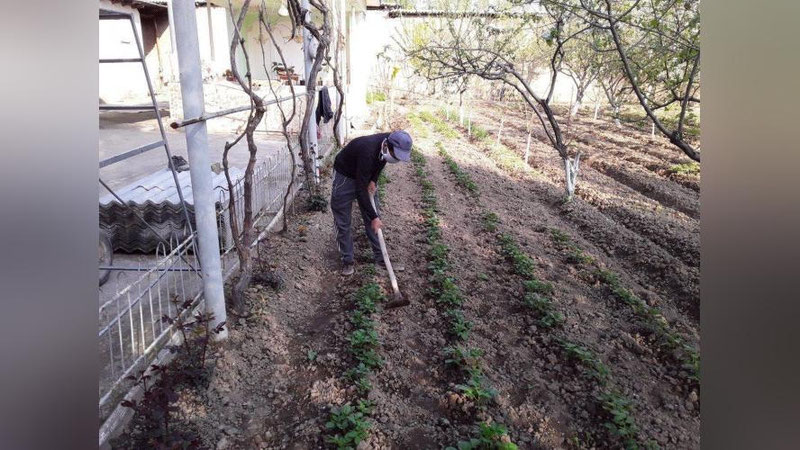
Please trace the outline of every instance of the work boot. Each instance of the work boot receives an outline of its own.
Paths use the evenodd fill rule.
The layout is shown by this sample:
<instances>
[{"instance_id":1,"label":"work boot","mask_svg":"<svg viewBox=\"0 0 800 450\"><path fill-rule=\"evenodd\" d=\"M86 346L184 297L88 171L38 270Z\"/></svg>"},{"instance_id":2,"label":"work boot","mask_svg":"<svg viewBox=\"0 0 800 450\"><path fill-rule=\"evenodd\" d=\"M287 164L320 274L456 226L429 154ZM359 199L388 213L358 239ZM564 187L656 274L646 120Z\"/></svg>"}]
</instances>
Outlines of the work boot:
<instances>
[{"instance_id":1,"label":"work boot","mask_svg":"<svg viewBox=\"0 0 800 450\"><path fill-rule=\"evenodd\" d=\"M344 263L342 268L341 270L341 274L345 276L350 276L354 274L354 264L352 263Z\"/></svg>"}]
</instances>

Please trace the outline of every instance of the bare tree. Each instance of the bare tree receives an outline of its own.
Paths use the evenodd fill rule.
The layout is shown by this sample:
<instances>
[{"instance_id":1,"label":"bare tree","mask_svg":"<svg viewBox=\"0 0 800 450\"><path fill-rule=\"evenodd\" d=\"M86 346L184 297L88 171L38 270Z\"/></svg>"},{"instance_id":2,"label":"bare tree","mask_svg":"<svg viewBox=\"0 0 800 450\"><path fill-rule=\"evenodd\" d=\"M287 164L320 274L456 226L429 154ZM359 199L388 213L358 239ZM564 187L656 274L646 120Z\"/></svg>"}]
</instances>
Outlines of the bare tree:
<instances>
[{"instance_id":1,"label":"bare tree","mask_svg":"<svg viewBox=\"0 0 800 450\"><path fill-rule=\"evenodd\" d=\"M567 9L548 6L539 9L538 15L514 2L495 5L494 14L452 13L407 31L398 43L411 58L417 60L416 65L429 80L475 76L487 80L501 82L518 93L536 116L548 140L564 162L567 200L573 198L580 162L580 152L571 153L560 125L552 109L551 104L558 74L562 69L566 44L591 27L586 27L567 32L566 22L572 20L572 15ZM546 92L536 92L523 74L516 49L516 43L539 36L550 45L549 83ZM462 5L451 5L444 9L457 12Z\"/></svg>"},{"instance_id":2,"label":"bare tree","mask_svg":"<svg viewBox=\"0 0 800 450\"><path fill-rule=\"evenodd\" d=\"M608 0L555 0L551 2L570 11L594 29L608 34L609 48L619 56L620 68L644 112L658 130L673 144L694 160L700 161L700 152L688 140L684 132L690 110L700 104L699 89L700 50L699 45L699 2L695 0L637 0L625 3ZM678 117L673 127L655 113L673 105L677 105L679 109Z\"/></svg>"},{"instance_id":3,"label":"bare tree","mask_svg":"<svg viewBox=\"0 0 800 450\"><path fill-rule=\"evenodd\" d=\"M252 77L249 56L245 46L245 40L241 33L241 26L249 8L250 0L244 0L237 19L234 13L232 4L229 0L229 9L233 24L234 34L231 41L230 52L231 71L242 89L249 97L251 106L244 131L234 141L225 143L222 161L229 191L229 216L234 245L239 260L238 277L232 289L232 305L237 315L246 316L244 293L250 282L253 268L252 245L257 237L253 225L253 176L258 148L255 143L254 132L266 112L266 108L263 99L257 95L253 89ZM247 142L249 157L242 182L243 204L237 205L234 184L230 175L228 158L231 148L244 137ZM245 58L246 74L242 77L236 62L236 47L240 47ZM237 209L243 207L243 220L240 230L237 218Z\"/></svg>"},{"instance_id":4,"label":"bare tree","mask_svg":"<svg viewBox=\"0 0 800 450\"><path fill-rule=\"evenodd\" d=\"M600 62L600 55L593 47L591 42L587 40L587 36L581 36L583 37L571 39L569 43L565 45L563 50L565 55L562 67L562 73L567 74L576 86L576 93L575 100L569 112L570 117L576 116L581 108L584 97L588 88L599 76L601 67Z\"/></svg>"},{"instance_id":5,"label":"bare tree","mask_svg":"<svg viewBox=\"0 0 800 450\"><path fill-rule=\"evenodd\" d=\"M612 110L612 117L618 127L622 126L619 120L621 107L630 97L632 90L627 82L627 79L620 69L608 63L603 65L602 71L598 79L598 81Z\"/></svg>"},{"instance_id":6,"label":"bare tree","mask_svg":"<svg viewBox=\"0 0 800 450\"><path fill-rule=\"evenodd\" d=\"M289 130L289 126L296 114L296 96L294 85L290 82L288 83L291 94L291 111L288 116L270 79L268 85L275 101L281 117L282 134L286 142L287 151L291 159L291 170L289 183L283 196L283 230L288 230L288 214L287 203L293 189L296 175L296 161L292 136ZM270 74L266 67L266 54L263 43L262 35L262 30L265 30L278 54L283 67L287 67L286 60L282 49L275 37L272 29L266 16L266 2L263 0L259 10L259 44L260 44L265 73Z\"/></svg>"},{"instance_id":7,"label":"bare tree","mask_svg":"<svg viewBox=\"0 0 800 450\"><path fill-rule=\"evenodd\" d=\"M311 67L305 83L306 87L306 107L302 119L300 130L299 140L306 184L309 190L311 206L316 209L324 208L327 203L320 192L320 187L317 182L315 171L314 151L308 131L314 110L316 98L316 87L318 74L327 58L331 41L332 31L330 17L330 10L322 0L309 0L309 5L313 7L313 11L303 7L300 0L287 0L291 17L296 26L306 30L313 37L312 42L304 42L304 46L316 46L312 52L311 47L306 47L309 52L314 54ZM314 22L314 16L319 17L318 22Z\"/></svg>"}]
</instances>

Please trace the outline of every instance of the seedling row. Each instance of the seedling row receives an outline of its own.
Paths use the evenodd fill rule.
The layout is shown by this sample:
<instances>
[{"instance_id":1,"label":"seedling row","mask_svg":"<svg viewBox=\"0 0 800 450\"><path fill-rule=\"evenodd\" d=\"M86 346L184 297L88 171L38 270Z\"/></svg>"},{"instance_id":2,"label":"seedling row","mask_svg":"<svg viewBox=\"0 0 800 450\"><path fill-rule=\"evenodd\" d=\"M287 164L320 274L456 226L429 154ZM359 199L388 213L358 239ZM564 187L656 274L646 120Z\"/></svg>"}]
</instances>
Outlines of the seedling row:
<instances>
[{"instance_id":1,"label":"seedling row","mask_svg":"<svg viewBox=\"0 0 800 450\"><path fill-rule=\"evenodd\" d=\"M550 229L550 236L555 245L567 254L567 262L577 265L587 265L594 268L593 272L597 279L609 288L614 297L630 307L636 316L641 320L645 327L656 339L657 344L664 352L677 361L689 380L695 384L699 383L700 369L699 370L700 361L699 352L671 327L658 308L649 305L622 284L618 275L609 269L600 266L595 258L587 254L575 244L567 234L557 229Z\"/></svg>"},{"instance_id":2,"label":"seedling row","mask_svg":"<svg viewBox=\"0 0 800 450\"><path fill-rule=\"evenodd\" d=\"M599 392L595 397L608 419L604 424L612 436L616 437L625 448L638 448L639 444L637 438L638 430L630 409L631 402L613 386L610 370L592 350L559 336L555 340L568 358L581 366L588 377L598 384ZM510 234L498 232L499 218L494 212L486 210L480 215L484 230L495 234L500 253L510 265L514 273L522 278L524 290L523 303L535 316L536 325L546 330L558 328L564 323L564 315L556 309L551 297L554 292L553 284L535 277L535 262L520 249L515 240ZM477 191L476 185L467 172L463 171L447 152L441 142L436 142L439 151L451 173L455 176L456 184L478 199L480 195ZM465 349L458 349L454 358L467 364L479 355ZM652 447L652 443L646 443L645 447Z\"/></svg>"},{"instance_id":3,"label":"seedling row","mask_svg":"<svg viewBox=\"0 0 800 450\"><path fill-rule=\"evenodd\" d=\"M444 349L447 365L456 368L464 380L456 386L464 398L479 409L483 409L494 399L496 392L488 383L482 369L481 358L483 352L480 348L470 347L466 344L473 323L465 318L462 309L464 298L451 271L451 264L449 258L450 249L443 240L438 214L437 199L434 186L425 170L426 162L425 158L418 150L412 150L412 161L422 189L422 213L428 248L428 266L430 293L449 325L449 337L452 344ZM467 441L459 441L458 449L471 449L486 448L510 450L518 448L508 437L506 428L502 425L483 422L479 424L475 437Z\"/></svg>"},{"instance_id":4,"label":"seedling row","mask_svg":"<svg viewBox=\"0 0 800 450\"><path fill-rule=\"evenodd\" d=\"M699 354L696 349L671 328L664 318L658 308L649 305L621 284L618 275L598 265L596 260L571 242L566 235L556 230L552 236L554 240L567 254L567 261L574 264L583 264L595 266L595 275L610 288L615 297L627 304L657 339L660 347L681 365L681 369L687 373L687 378L694 384L699 384ZM493 142L485 142L488 146L488 155L500 168L512 175L533 171L518 155L504 145ZM489 133L472 123L473 136L482 141L486 141ZM459 184L471 193L471 189L465 185L475 182L460 181L465 177L459 168L455 175ZM450 126L439 117L433 117L438 124L437 129ZM458 165L451 159L446 164L453 170L452 165ZM440 153L447 154L443 146L439 143ZM443 111L441 115L448 116Z\"/></svg>"},{"instance_id":5,"label":"seedling row","mask_svg":"<svg viewBox=\"0 0 800 450\"><path fill-rule=\"evenodd\" d=\"M385 299L380 287L374 280L375 268L371 266L367 274L369 281L355 292L355 307L349 319L353 329L347 338L350 353L353 358L355 365L345 372L345 378L354 386L359 397L354 404L349 402L339 407L333 407L325 428L331 433L326 437L326 442L339 449L354 449L361 442L367 438L370 427L368 419L375 405L366 398L372 388L369 375L383 366L383 360L379 353L380 343L373 316L379 306Z\"/></svg>"}]
</instances>

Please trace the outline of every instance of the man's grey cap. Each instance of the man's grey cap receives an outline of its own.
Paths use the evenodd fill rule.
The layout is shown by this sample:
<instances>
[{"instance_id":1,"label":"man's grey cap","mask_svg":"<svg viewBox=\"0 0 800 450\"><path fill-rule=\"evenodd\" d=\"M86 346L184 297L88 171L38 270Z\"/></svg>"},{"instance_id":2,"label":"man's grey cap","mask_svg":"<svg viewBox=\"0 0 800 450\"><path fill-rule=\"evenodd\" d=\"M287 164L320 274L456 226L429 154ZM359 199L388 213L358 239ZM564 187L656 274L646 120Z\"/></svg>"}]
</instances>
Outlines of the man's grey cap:
<instances>
[{"instance_id":1,"label":"man's grey cap","mask_svg":"<svg viewBox=\"0 0 800 450\"><path fill-rule=\"evenodd\" d=\"M406 162L410 160L412 144L412 138L405 130L398 130L390 133L387 140L392 146L395 156L400 160Z\"/></svg>"}]
</instances>

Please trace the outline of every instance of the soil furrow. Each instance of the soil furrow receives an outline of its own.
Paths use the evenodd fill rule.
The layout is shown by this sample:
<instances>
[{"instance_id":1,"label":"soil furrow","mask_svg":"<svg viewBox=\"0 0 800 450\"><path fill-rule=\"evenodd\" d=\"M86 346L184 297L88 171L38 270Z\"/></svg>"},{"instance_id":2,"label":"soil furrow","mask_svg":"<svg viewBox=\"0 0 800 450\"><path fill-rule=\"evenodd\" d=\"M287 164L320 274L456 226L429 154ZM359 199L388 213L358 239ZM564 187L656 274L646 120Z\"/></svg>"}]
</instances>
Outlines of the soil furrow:
<instances>
[{"instance_id":1,"label":"soil furrow","mask_svg":"<svg viewBox=\"0 0 800 450\"><path fill-rule=\"evenodd\" d=\"M571 125L572 129L571 134L575 136L575 140L586 145L593 155L616 158L636 164L646 169L654 178L651 183L666 181L666 185L663 189L671 190L673 183L699 192L699 186L696 181L697 176L671 173L669 169L674 165L689 163L690 159L673 148L663 145L657 141L652 141L649 136L643 136L630 139L620 139L617 132L624 129L609 129L592 120L586 119L574 119ZM509 113L515 117L516 121L506 122L505 127L511 127L519 136L526 137L527 131L523 125L525 119L520 116L518 112L513 110ZM546 150L545 155L551 155L550 143L546 136L538 129L534 129L532 134L535 139L544 146ZM498 119L492 109L482 111L483 115L496 122ZM611 134L599 133L597 129L610 131Z\"/></svg>"},{"instance_id":2,"label":"soil furrow","mask_svg":"<svg viewBox=\"0 0 800 450\"><path fill-rule=\"evenodd\" d=\"M624 184L614 181L614 187L602 182L609 178L590 167L586 169L587 165L583 165L576 189L576 196L582 198L615 221L668 251L690 266L699 266L699 242L696 222L683 214L675 211L676 216L658 210L660 203L656 202ZM554 166L555 156L538 165L538 169L556 184L563 181L563 168ZM524 154L523 141L519 137L511 138L508 131L500 139L508 148L513 149L520 155ZM539 142L531 146L535 153L540 154L552 149L544 148Z\"/></svg>"},{"instance_id":3,"label":"soil furrow","mask_svg":"<svg viewBox=\"0 0 800 450\"><path fill-rule=\"evenodd\" d=\"M520 243L537 260L539 267L550 268L544 279L558 283L556 288L558 303L567 305L561 309L567 312L567 322L563 328L571 341L590 342L601 349L602 359L613 361L612 371L623 380L635 379L640 382L626 384L625 389L636 397L636 416L648 425L675 422L679 424L665 432L659 426L648 430L663 445L668 445L673 434L683 428L698 428L700 422L693 405L689 411L682 411L678 417L661 408L661 402L682 404L688 393L671 369L671 364L657 364L652 350L636 340L641 340L640 331L631 316L629 309L610 299L604 290L592 289L569 272L559 260L559 256L548 251L549 238L532 230L539 227L513 227L513 233L529 237ZM580 401L580 392L575 385L565 381L578 375L568 367L559 367L555 362L559 351L552 351L554 343L549 336L542 336L542 331L528 321L526 328L535 339L538 346L550 346L552 352L539 359L548 363L533 375L541 377L543 371L551 373L543 386L556 386L552 395L567 399L572 408L571 414L573 418L588 415L587 410L593 410L596 406L591 402ZM689 435L678 433L675 438L684 441L690 439ZM457 152L456 160L466 157L464 152ZM514 292L515 299L521 298L522 294ZM527 315L527 311L518 310L517 314ZM677 392L673 392L673 385L680 386ZM554 409L551 404L547 409Z\"/></svg>"},{"instance_id":4,"label":"soil furrow","mask_svg":"<svg viewBox=\"0 0 800 450\"><path fill-rule=\"evenodd\" d=\"M506 194L518 200L516 213L527 212L530 205L540 202L555 214L565 218L571 223L570 228L576 229L583 238L592 242L599 250L597 254L602 253L616 260L626 268L626 272L637 275L638 282L642 287L642 297L647 298L653 297L653 291L660 291L663 295L662 299L653 298L649 301L660 302L665 299L680 310L688 312L693 319L699 318L699 275L697 269L688 267L660 247L642 238L630 230L619 225L595 209L579 201L563 204L563 192L551 184L543 182L531 176L524 176L521 183L509 181L503 184ZM467 149L483 153L482 149L468 145ZM517 226L526 226L525 221L519 220ZM486 171L483 167L478 171Z\"/></svg>"}]
</instances>

